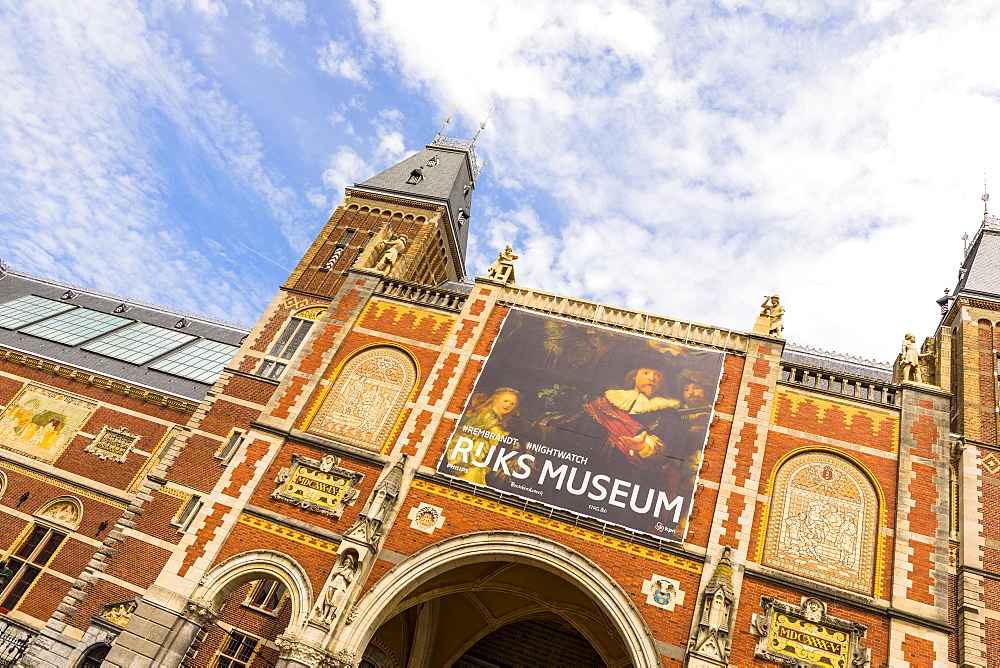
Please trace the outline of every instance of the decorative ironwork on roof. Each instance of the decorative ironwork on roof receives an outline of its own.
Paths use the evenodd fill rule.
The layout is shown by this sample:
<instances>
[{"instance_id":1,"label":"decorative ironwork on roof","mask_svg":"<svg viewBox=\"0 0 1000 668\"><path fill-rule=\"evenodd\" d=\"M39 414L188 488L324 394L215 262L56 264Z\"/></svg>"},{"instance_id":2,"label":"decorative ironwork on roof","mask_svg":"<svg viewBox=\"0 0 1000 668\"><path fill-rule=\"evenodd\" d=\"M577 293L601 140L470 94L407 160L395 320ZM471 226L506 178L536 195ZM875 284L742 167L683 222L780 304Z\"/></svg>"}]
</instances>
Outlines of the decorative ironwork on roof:
<instances>
[{"instance_id":1,"label":"decorative ironwork on roof","mask_svg":"<svg viewBox=\"0 0 1000 668\"><path fill-rule=\"evenodd\" d=\"M468 153L472 167L473 175L473 180L477 179L481 170L479 166L476 154L474 148L474 139L464 139L445 137L439 134L431 141L430 146L438 146L440 147L464 150Z\"/></svg>"},{"instance_id":2,"label":"decorative ironwork on roof","mask_svg":"<svg viewBox=\"0 0 1000 668\"><path fill-rule=\"evenodd\" d=\"M887 382L891 381L892 371L892 364L796 344L788 342L783 350L782 358L791 362L808 365L837 372L848 373L863 377Z\"/></svg>"}]
</instances>

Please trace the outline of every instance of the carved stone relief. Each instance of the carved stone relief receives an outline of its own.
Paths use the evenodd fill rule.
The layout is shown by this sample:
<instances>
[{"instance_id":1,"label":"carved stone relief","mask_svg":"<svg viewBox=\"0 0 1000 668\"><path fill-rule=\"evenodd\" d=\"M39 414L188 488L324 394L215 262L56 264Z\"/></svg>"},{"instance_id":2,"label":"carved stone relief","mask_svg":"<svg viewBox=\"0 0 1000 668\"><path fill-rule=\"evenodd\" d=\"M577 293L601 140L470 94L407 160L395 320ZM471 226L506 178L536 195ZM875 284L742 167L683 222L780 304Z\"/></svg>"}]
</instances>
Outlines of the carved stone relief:
<instances>
[{"instance_id":1,"label":"carved stone relief","mask_svg":"<svg viewBox=\"0 0 1000 668\"><path fill-rule=\"evenodd\" d=\"M731 548L727 546L724 549L709 581L701 595L701 607L696 626L688 644L688 666L727 666L731 646L732 626L732 617L736 601L736 596L732 581L732 573L733 569Z\"/></svg>"},{"instance_id":2,"label":"carved stone relief","mask_svg":"<svg viewBox=\"0 0 1000 668\"><path fill-rule=\"evenodd\" d=\"M867 668L870 664L870 651L860 644L867 630L865 626L850 621L828 616L825 603L815 598L803 598L799 606L781 602L765 595L760 599L765 612L753 614L751 631L761 637L754 650L757 657L783 665L799 668Z\"/></svg>"},{"instance_id":3,"label":"carved stone relief","mask_svg":"<svg viewBox=\"0 0 1000 668\"><path fill-rule=\"evenodd\" d=\"M646 603L672 612L677 605L683 605L684 599L684 593L680 588L680 582L655 573L650 579L643 582L641 591L646 594Z\"/></svg>"},{"instance_id":4,"label":"carved stone relief","mask_svg":"<svg viewBox=\"0 0 1000 668\"><path fill-rule=\"evenodd\" d=\"M119 603L111 604L104 606L99 614L100 618L122 627L126 626L137 606L137 600L132 600Z\"/></svg>"},{"instance_id":5,"label":"carved stone relief","mask_svg":"<svg viewBox=\"0 0 1000 668\"><path fill-rule=\"evenodd\" d=\"M444 524L443 508L431 505L425 502L421 502L419 506L412 508L409 512L407 517L411 520L410 527L417 530L431 535L436 529L441 528Z\"/></svg>"},{"instance_id":6,"label":"carved stone relief","mask_svg":"<svg viewBox=\"0 0 1000 668\"><path fill-rule=\"evenodd\" d=\"M378 542L383 532L383 526L386 518L395 505L400 492L401 484L407 455L403 455L401 459L393 465L382 479L378 482L356 521L345 533L344 537L373 548L377 547Z\"/></svg>"},{"instance_id":7,"label":"carved stone relief","mask_svg":"<svg viewBox=\"0 0 1000 668\"><path fill-rule=\"evenodd\" d=\"M79 505L76 501L69 499L61 499L52 503L38 515L53 520L61 524L73 527L78 526L81 518L81 509Z\"/></svg>"},{"instance_id":8,"label":"carved stone relief","mask_svg":"<svg viewBox=\"0 0 1000 668\"><path fill-rule=\"evenodd\" d=\"M297 636L293 634L283 634L275 637L275 644L280 649L280 658L289 659L310 666L316 666L327 667L336 665L334 660L326 651L305 643Z\"/></svg>"},{"instance_id":9,"label":"carved stone relief","mask_svg":"<svg viewBox=\"0 0 1000 668\"><path fill-rule=\"evenodd\" d=\"M111 460L119 462L124 462L128 453L129 453L142 436L130 433L126 425L117 430L105 424L97 437L86 447L85 451L96 455L103 460Z\"/></svg>"},{"instance_id":10,"label":"carved stone relief","mask_svg":"<svg viewBox=\"0 0 1000 668\"><path fill-rule=\"evenodd\" d=\"M363 478L362 474L338 467L339 459L330 453L319 461L296 454L292 456L292 466L282 468L275 480L280 486L270 495L274 499L286 502L304 509L334 518L339 519L347 506L353 505L358 495L355 485Z\"/></svg>"},{"instance_id":11,"label":"carved stone relief","mask_svg":"<svg viewBox=\"0 0 1000 668\"><path fill-rule=\"evenodd\" d=\"M870 593L873 585L873 571L878 515L878 500L873 486L862 472L844 459L826 452L812 452L796 456L783 465L775 480L765 546L764 563L793 573L864 593Z\"/></svg>"},{"instance_id":12,"label":"carved stone relief","mask_svg":"<svg viewBox=\"0 0 1000 668\"><path fill-rule=\"evenodd\" d=\"M375 451L381 450L415 383L416 371L410 358L403 351L390 347L379 347L362 352L346 363L308 426L309 432L343 441Z\"/></svg>"}]
</instances>

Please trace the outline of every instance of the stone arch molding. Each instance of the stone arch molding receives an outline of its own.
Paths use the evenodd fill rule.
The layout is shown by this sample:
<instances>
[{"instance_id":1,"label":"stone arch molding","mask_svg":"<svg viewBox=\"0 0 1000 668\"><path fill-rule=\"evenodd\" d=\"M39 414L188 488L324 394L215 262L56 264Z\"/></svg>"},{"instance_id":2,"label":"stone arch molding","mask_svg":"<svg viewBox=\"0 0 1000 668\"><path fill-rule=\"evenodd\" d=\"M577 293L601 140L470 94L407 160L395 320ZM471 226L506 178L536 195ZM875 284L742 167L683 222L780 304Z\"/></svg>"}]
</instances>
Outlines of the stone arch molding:
<instances>
[{"instance_id":1,"label":"stone arch molding","mask_svg":"<svg viewBox=\"0 0 1000 668\"><path fill-rule=\"evenodd\" d=\"M62 525L72 530L76 530L82 521L83 511L83 505L78 498L71 496L60 496L49 500L36 512L36 517L40 517Z\"/></svg>"},{"instance_id":2,"label":"stone arch molding","mask_svg":"<svg viewBox=\"0 0 1000 668\"><path fill-rule=\"evenodd\" d=\"M204 577L192 596L192 600L203 605L218 615L224 602L240 587L249 582L266 578L279 580L287 586L291 604L290 627L300 627L304 625L313 604L312 588L307 573L294 559L280 552L269 550L254 550L230 557L213 567Z\"/></svg>"},{"instance_id":3,"label":"stone arch molding","mask_svg":"<svg viewBox=\"0 0 1000 668\"><path fill-rule=\"evenodd\" d=\"M506 561L534 566L552 573L580 588L605 613L619 635L635 667L644 668L663 665L648 626L624 590L599 566L574 550L540 537L520 533L494 531L456 536L422 549L398 564L378 581L357 603L357 618L345 630L333 651L360 656L378 627L399 610L395 608L409 593L441 573L472 563L488 561Z\"/></svg>"}]
</instances>

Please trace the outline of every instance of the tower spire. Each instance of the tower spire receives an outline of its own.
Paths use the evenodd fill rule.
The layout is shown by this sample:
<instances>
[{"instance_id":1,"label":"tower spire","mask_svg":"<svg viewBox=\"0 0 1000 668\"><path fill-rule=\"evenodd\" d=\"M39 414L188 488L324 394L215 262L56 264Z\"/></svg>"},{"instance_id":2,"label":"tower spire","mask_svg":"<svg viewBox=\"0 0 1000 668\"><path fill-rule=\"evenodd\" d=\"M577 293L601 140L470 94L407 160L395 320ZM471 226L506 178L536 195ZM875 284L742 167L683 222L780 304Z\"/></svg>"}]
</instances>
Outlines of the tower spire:
<instances>
[{"instance_id":1,"label":"tower spire","mask_svg":"<svg viewBox=\"0 0 1000 668\"><path fill-rule=\"evenodd\" d=\"M984 194L980 197L984 203L984 223L988 215L988 205L989 195L987 191L986 179L986 175L984 172Z\"/></svg>"},{"instance_id":2,"label":"tower spire","mask_svg":"<svg viewBox=\"0 0 1000 668\"><path fill-rule=\"evenodd\" d=\"M444 123L438 131L435 137L435 140L441 137L445 129L452 119L451 115L449 115L444 119ZM453 104L453 111L457 111L457 109L460 103L457 102Z\"/></svg>"},{"instance_id":3,"label":"tower spire","mask_svg":"<svg viewBox=\"0 0 1000 668\"><path fill-rule=\"evenodd\" d=\"M475 142L482 130L484 130L488 121L492 117L495 107L490 109L486 118L480 125L477 131L472 140L473 146Z\"/></svg>"}]
</instances>

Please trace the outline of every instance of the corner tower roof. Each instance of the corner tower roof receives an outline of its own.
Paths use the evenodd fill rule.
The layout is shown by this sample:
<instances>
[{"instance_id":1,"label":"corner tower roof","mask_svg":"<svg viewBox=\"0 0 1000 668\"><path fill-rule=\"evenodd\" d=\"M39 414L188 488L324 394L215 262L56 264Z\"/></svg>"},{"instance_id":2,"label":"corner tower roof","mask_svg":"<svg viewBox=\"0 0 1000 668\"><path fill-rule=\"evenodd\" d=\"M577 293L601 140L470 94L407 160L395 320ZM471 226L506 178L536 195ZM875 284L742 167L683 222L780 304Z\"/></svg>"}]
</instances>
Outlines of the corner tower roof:
<instances>
[{"instance_id":1,"label":"corner tower roof","mask_svg":"<svg viewBox=\"0 0 1000 668\"><path fill-rule=\"evenodd\" d=\"M982 224L970 245L964 259L955 291L955 295L964 294L996 299L1000 299L1000 219L993 216L986 215Z\"/></svg>"},{"instance_id":2,"label":"corner tower roof","mask_svg":"<svg viewBox=\"0 0 1000 668\"><path fill-rule=\"evenodd\" d=\"M464 267L467 245L472 193L480 170L473 147L473 140L462 140L439 136L422 150L363 182L355 185L355 189L373 191L444 204L447 209L449 222L461 255L461 262Z\"/></svg>"}]
</instances>

